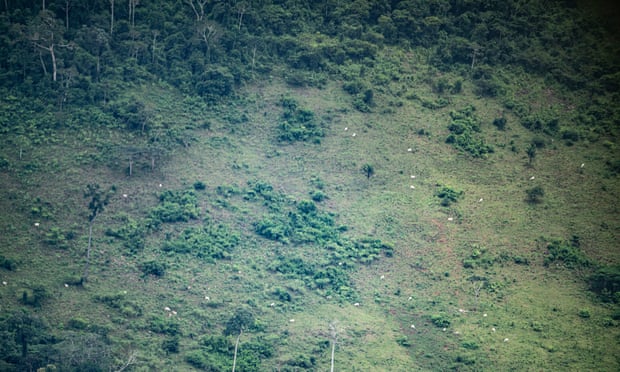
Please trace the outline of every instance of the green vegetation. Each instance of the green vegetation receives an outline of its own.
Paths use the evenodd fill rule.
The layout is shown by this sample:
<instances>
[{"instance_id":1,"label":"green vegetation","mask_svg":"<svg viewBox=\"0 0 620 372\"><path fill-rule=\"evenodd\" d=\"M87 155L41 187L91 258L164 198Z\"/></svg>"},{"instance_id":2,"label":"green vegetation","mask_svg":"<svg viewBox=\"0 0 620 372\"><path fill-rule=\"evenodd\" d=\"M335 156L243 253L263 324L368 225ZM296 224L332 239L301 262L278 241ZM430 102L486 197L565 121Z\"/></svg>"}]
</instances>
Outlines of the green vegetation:
<instances>
[{"instance_id":1,"label":"green vegetation","mask_svg":"<svg viewBox=\"0 0 620 372\"><path fill-rule=\"evenodd\" d=\"M620 49L617 42L617 8L602 1L409 1L232 1L10 1L0 4L0 304L0 371L149 371L236 370L240 371L361 370L367 371L620 370L620 360L611 351L620 338L620 252L617 247L620 158Z\"/></svg>"}]
</instances>

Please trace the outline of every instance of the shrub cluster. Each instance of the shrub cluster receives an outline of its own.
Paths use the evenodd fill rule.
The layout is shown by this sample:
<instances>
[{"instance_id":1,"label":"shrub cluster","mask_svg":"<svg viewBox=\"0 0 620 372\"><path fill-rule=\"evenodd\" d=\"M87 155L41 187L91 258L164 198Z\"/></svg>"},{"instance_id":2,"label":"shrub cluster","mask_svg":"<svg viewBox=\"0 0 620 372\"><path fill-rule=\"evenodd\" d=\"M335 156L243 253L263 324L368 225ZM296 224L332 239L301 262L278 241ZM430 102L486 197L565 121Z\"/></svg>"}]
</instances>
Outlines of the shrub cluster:
<instances>
[{"instance_id":1,"label":"shrub cluster","mask_svg":"<svg viewBox=\"0 0 620 372\"><path fill-rule=\"evenodd\" d=\"M450 114L452 120L448 127L450 133L445 142L475 157L482 157L489 153L495 152L492 146L485 144L484 140L478 135L480 128L474 115L475 107L470 105L458 111L452 111Z\"/></svg>"},{"instance_id":2,"label":"shrub cluster","mask_svg":"<svg viewBox=\"0 0 620 372\"><path fill-rule=\"evenodd\" d=\"M321 122L316 117L313 111L304 108L300 108L298 103L294 98L283 97L280 102L283 112L280 118L278 140L285 142L308 141L320 142L320 138L324 136Z\"/></svg>"}]
</instances>

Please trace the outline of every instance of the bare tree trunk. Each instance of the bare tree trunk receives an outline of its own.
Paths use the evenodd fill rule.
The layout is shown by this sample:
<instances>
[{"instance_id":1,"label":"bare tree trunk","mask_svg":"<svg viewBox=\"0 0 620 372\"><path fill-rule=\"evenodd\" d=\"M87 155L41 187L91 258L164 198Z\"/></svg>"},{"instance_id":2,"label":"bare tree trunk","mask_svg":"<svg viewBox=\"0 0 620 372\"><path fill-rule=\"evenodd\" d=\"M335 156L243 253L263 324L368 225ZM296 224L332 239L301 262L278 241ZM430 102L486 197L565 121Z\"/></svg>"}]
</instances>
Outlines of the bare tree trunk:
<instances>
[{"instance_id":1,"label":"bare tree trunk","mask_svg":"<svg viewBox=\"0 0 620 372\"><path fill-rule=\"evenodd\" d=\"M110 35L114 34L113 33L114 25L114 8L115 0L109 0L110 4Z\"/></svg>"},{"instance_id":2,"label":"bare tree trunk","mask_svg":"<svg viewBox=\"0 0 620 372\"><path fill-rule=\"evenodd\" d=\"M70 1L71 0L65 0L65 22L66 28L68 31L69 27L69 10L71 6Z\"/></svg>"},{"instance_id":3,"label":"bare tree trunk","mask_svg":"<svg viewBox=\"0 0 620 372\"><path fill-rule=\"evenodd\" d=\"M242 334L242 329L241 329L238 336L236 340L235 346L234 353L233 363L232 372L234 372L236 367L236 363L238 347L239 342L241 334Z\"/></svg>"},{"instance_id":4,"label":"bare tree trunk","mask_svg":"<svg viewBox=\"0 0 620 372\"><path fill-rule=\"evenodd\" d=\"M40 50L39 52L39 56L42 67L44 74L45 75L47 75L47 69L44 61L43 60L42 54Z\"/></svg>"},{"instance_id":5,"label":"bare tree trunk","mask_svg":"<svg viewBox=\"0 0 620 372\"><path fill-rule=\"evenodd\" d=\"M53 72L52 73L53 81L56 82L57 80L57 65L56 58L54 50L54 45L52 44L49 48L50 53L51 55Z\"/></svg>"}]
</instances>

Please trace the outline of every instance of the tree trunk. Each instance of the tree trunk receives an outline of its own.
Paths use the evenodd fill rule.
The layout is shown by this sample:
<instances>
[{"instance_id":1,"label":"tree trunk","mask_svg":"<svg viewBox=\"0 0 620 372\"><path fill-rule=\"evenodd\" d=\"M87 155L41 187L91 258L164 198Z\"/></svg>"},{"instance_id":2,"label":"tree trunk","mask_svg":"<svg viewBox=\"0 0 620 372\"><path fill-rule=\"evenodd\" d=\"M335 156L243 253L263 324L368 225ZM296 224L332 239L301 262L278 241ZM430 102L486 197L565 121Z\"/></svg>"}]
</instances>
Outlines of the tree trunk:
<instances>
[{"instance_id":1,"label":"tree trunk","mask_svg":"<svg viewBox=\"0 0 620 372\"><path fill-rule=\"evenodd\" d=\"M239 342L241 334L242 334L242 329L241 329L237 338L236 341L235 345L233 363L232 372L234 372L236 367L236 362L238 347Z\"/></svg>"},{"instance_id":2,"label":"tree trunk","mask_svg":"<svg viewBox=\"0 0 620 372\"><path fill-rule=\"evenodd\" d=\"M53 44L49 47L49 51L51 55L53 72L52 71L53 81L56 82L57 80L57 64L54 50L54 46Z\"/></svg>"},{"instance_id":3,"label":"tree trunk","mask_svg":"<svg viewBox=\"0 0 620 372\"><path fill-rule=\"evenodd\" d=\"M113 33L114 23L114 8L115 0L109 0L110 2L110 35L114 34Z\"/></svg>"}]
</instances>

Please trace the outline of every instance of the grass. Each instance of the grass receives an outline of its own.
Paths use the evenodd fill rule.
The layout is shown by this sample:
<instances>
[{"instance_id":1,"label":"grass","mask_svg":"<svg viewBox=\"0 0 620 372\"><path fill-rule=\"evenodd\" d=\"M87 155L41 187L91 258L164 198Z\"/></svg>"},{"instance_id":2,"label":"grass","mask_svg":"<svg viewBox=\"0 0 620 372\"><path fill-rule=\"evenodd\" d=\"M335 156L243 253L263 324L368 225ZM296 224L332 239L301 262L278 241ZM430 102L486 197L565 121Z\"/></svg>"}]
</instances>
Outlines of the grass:
<instances>
[{"instance_id":1,"label":"grass","mask_svg":"<svg viewBox=\"0 0 620 372\"><path fill-rule=\"evenodd\" d=\"M543 266L544 254L540 239L580 237L581 249L599 263L617 263L620 258L616 249L618 178L606 176L605 162L619 155L599 141L582 141L569 148L557 140L540 150L531 167L524 151L534 136L507 113L508 130L499 132L491 123L503 106L493 100L475 97L466 81L463 93L451 96L448 107L432 110L411 99L387 113L381 111L391 96L375 91L376 108L365 114L352 110L352 97L342 92L339 81L321 88L292 89L276 80L244 88L236 106L209 112L176 114L172 104L181 98L164 87L138 90L163 122L209 120L210 128L192 127L189 146L179 146L152 170L146 165L128 177L123 159L95 162L99 144L120 140L116 132L57 133L60 143L32 148L21 161L12 152L5 153L16 171L1 173L3 189L0 207L11 213L2 214L2 255L18 260L18 270L0 272L7 285L0 289L4 308L19 308L20 288L44 284L50 296L36 313L45 313L54 330L67 326L70 319L78 318L109 331L110 338L119 349L139 351L139 368L191 370L184 358L190 351L201 350L200 337L220 334L237 307L249 305L262 327L243 334L240 346L259 338L276 348L273 357L263 360L262 369L290 368L314 360L307 369L326 370L330 364L329 323L337 324L336 368L351 370L503 370L513 368L524 370L617 370L618 357L604 351L617 344L618 327L606 325L615 307L596 300L580 276L564 268ZM291 201L308 200L319 178L326 200L316 203L320 209L334 214L337 224L349 227L342 235L354 239L370 237L394 243L394 258L384 257L369 265L358 265L350 275L355 296L346 299L326 290L309 287L302 280L271 272L266 268L279 254L319 260L313 246L281 244L255 235L252 223L269 211L261 204L244 200L241 194L224 197L216 192L218 185L243 190L250 181L264 181ZM120 225L124 214L142 222L164 190L188 190L197 180L205 184L205 191L196 191L201 216L184 224L169 223L146 235L144 250L129 254L120 241L104 234L107 227ZM199 226L205 216L229 226L242 238L229 259L206 262L191 255L162 252L160 242L190 226ZM277 139L281 96L291 96L327 124L320 144L309 142L280 143ZM476 160L446 144L451 110L474 104L484 138L496 151ZM95 222L91 278L84 286L63 286L69 276L82 273L88 210L81 190L90 182L117 186L117 194ZM160 318L180 324L180 353L165 355L160 346L166 336L151 330L151 322ZM52 226L76 233L66 249L52 248L41 241ZM483 247L495 261L488 267L465 268L462 261L472 254L472 245ZM446 208L435 195L441 184L463 191L463 197ZM139 264L148 261L167 262L163 277L144 276ZM526 190L537 184L546 190L541 204L526 204ZM30 212L37 197L49 205L51 216L43 218ZM102 295L122 294L123 302L119 309L95 299ZM434 95L416 76L410 89L428 98ZM431 322L438 315L451 321L445 331ZM363 164L372 164L375 174L368 179L360 170ZM291 295L291 301L284 301L275 294L280 287ZM25 161L39 163L38 171L26 171ZM165 306L177 312L171 319ZM485 283L476 295L476 282ZM517 256L530 264L514 263ZM586 308L590 318L578 315ZM248 119L236 122L241 113Z\"/></svg>"}]
</instances>

